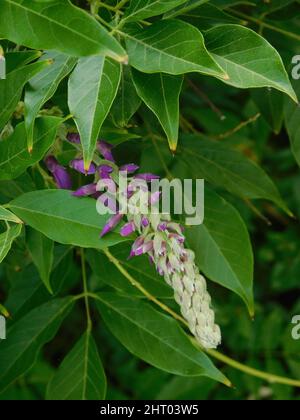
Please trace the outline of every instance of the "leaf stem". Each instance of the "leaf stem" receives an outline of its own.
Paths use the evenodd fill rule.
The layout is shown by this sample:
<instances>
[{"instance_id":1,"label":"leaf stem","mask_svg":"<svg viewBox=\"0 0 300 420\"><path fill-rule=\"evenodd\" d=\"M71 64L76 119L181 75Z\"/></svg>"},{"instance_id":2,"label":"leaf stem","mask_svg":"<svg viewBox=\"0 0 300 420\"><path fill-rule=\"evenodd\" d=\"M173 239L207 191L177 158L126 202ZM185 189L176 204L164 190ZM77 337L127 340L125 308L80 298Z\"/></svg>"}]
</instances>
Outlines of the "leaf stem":
<instances>
[{"instance_id":1,"label":"leaf stem","mask_svg":"<svg viewBox=\"0 0 300 420\"><path fill-rule=\"evenodd\" d=\"M112 255L108 249L105 249L103 252L107 257L110 261L124 276L131 284L133 286L139 290L145 296L151 301L153 302L171 315L178 320L182 321L183 318L170 309L169 307L161 302L146 290L139 282L135 280L121 264L119 260Z\"/></svg>"},{"instance_id":2,"label":"leaf stem","mask_svg":"<svg viewBox=\"0 0 300 420\"><path fill-rule=\"evenodd\" d=\"M207 350L202 348L196 340L195 338L191 337L193 344L213 358L235 369L245 373L251 376L265 380L270 383L274 383L296 387L300 387L300 381L278 376L252 368L226 356L223 354L215 350ZM161 302L146 290L138 281L133 278L121 264L119 260L112 255L107 248L104 252L109 259L131 284L144 294L148 299L157 305L174 318L182 323L183 325L188 326L188 324L183 317L180 316L166 305ZM93 295L93 297L97 299L97 295Z\"/></svg>"},{"instance_id":3,"label":"leaf stem","mask_svg":"<svg viewBox=\"0 0 300 420\"><path fill-rule=\"evenodd\" d=\"M115 11L118 11L122 8L127 4L129 0L121 0L114 8Z\"/></svg>"},{"instance_id":4,"label":"leaf stem","mask_svg":"<svg viewBox=\"0 0 300 420\"><path fill-rule=\"evenodd\" d=\"M84 291L83 295L85 302L87 321L87 332L90 333L92 329L92 323L90 311L89 296L88 288L87 283L86 264L85 257L85 252L83 248L80 249L81 257L82 276L83 286L83 291Z\"/></svg>"}]
</instances>

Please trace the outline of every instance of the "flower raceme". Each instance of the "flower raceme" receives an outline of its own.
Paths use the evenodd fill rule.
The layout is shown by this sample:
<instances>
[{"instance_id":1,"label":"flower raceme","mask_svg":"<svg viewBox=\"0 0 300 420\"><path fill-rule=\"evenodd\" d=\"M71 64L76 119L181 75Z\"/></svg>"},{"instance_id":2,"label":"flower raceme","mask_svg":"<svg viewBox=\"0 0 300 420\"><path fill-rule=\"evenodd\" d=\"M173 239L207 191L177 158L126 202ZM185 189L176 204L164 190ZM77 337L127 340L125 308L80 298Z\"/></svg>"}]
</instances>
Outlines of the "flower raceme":
<instances>
[{"instance_id":1,"label":"flower raceme","mask_svg":"<svg viewBox=\"0 0 300 420\"><path fill-rule=\"evenodd\" d=\"M95 182L81 187L72 194L77 197L91 196L97 199L100 204L114 213L102 230L101 237L105 236L119 225L126 218L125 222L120 230L120 234L124 237L136 234L137 236L133 244L129 258L133 258L142 255L148 255L150 263L154 265L157 271L173 289L175 299L181 309L181 313L188 323L190 329L202 347L209 349L216 348L221 342L221 334L219 326L215 324L215 315L211 307L211 298L207 290L206 280L200 273L195 261L195 255L193 251L185 247L184 228L178 223L171 221L171 215L159 212L160 192L150 193L146 185L160 178L151 173L133 175L138 171L139 167L133 163L117 168L113 154L113 146L104 141L99 141L97 147L105 162L99 165L92 163L87 173L84 170L83 159L74 159L69 166L79 172L91 175L95 175ZM115 204L111 198L109 192L116 194L119 188L116 171L132 175L132 181L121 195L126 195L127 203L127 211L125 215L121 210L121 203ZM59 165L54 157L50 156L45 159L49 170L53 175L59 188L70 189L71 181L65 168ZM157 211L145 212L141 211L141 204L143 200L152 206ZM80 137L76 134L70 134L67 139L73 143L80 144ZM99 185L108 189L105 193L99 191Z\"/></svg>"}]
</instances>

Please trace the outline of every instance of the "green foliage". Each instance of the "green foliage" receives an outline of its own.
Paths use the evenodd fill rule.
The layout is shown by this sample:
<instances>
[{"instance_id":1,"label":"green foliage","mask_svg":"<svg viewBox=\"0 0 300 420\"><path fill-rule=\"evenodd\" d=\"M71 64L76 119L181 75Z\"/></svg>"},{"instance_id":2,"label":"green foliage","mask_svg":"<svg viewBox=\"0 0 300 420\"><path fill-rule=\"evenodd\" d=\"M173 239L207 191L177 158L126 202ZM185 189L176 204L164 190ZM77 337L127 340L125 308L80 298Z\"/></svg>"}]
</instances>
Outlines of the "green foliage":
<instances>
[{"instance_id":1,"label":"green foliage","mask_svg":"<svg viewBox=\"0 0 300 420\"><path fill-rule=\"evenodd\" d=\"M300 94L300 68L294 58L299 53L300 7L299 0L247 1L208 0L109 0L105 2L76 0L1 0L0 5L0 57L6 59L6 78L0 81L0 315L7 318L7 340L0 340L0 400L205 399L300 399L300 341L292 337L292 318L300 313L299 286L300 264L299 250L300 184L300 110L297 98ZM75 197L68 189L58 188L63 180L75 190L100 178L100 166L109 164L113 169L128 163L138 163L141 172L158 174L169 179L205 179L205 217L202 225L185 227L184 233L188 247L194 251L196 264L207 279L216 319L222 330L223 342L219 351L204 350L193 338L174 298L174 292L145 256L128 258L135 235L124 238L117 227L106 236L99 236L111 216L96 213L96 193L89 198ZM116 163L100 158L98 143L101 138L112 144ZM73 160L84 160L84 167L78 173L69 167ZM79 132L82 144L65 140ZM295 81L290 82L291 62ZM96 175L92 174L93 164L97 165ZM52 168L46 158L52 156Z\"/></svg>"}]
</instances>

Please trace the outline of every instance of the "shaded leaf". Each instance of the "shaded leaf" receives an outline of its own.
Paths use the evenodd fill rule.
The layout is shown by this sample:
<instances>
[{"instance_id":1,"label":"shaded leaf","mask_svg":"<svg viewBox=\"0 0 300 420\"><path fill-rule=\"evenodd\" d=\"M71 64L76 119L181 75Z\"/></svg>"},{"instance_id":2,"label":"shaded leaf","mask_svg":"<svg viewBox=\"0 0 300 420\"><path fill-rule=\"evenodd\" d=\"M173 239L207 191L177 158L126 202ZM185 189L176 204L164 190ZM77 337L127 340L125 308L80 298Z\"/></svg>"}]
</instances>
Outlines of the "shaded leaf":
<instances>
[{"instance_id":1,"label":"shaded leaf","mask_svg":"<svg viewBox=\"0 0 300 420\"><path fill-rule=\"evenodd\" d=\"M34 134L34 148L32 153L30 154L27 147L25 124L23 123L18 124L14 132L11 136L0 143L0 180L8 180L16 178L22 174L29 167L40 161L54 142L57 130L62 121L62 118L52 117L43 117L37 119Z\"/></svg>"},{"instance_id":2,"label":"shaded leaf","mask_svg":"<svg viewBox=\"0 0 300 420\"><path fill-rule=\"evenodd\" d=\"M0 391L2 391L10 385L14 381L28 370L33 365L42 346L53 338L64 318L70 309L73 299L69 297L67 298L53 300L39 307L34 309L26 315L23 318L8 329L8 340L4 340L0 342L0 369L1 373L0 382Z\"/></svg>"},{"instance_id":3,"label":"shaded leaf","mask_svg":"<svg viewBox=\"0 0 300 420\"><path fill-rule=\"evenodd\" d=\"M244 300L252 316L254 311L253 286L253 273L254 267L253 254L250 240L246 225L237 211L222 198L212 191L206 189L205 194L205 215L204 224L187 229L186 234L189 246L196 252L196 260L199 267L208 278L229 289L238 294Z\"/></svg>"},{"instance_id":4,"label":"shaded leaf","mask_svg":"<svg viewBox=\"0 0 300 420\"><path fill-rule=\"evenodd\" d=\"M50 67L50 62L46 60L31 64L24 67L18 68L7 75L7 78L3 80L0 80L0 131L11 117L12 113L14 112L19 101L21 97L22 91L24 86L34 75L42 70L46 67Z\"/></svg>"},{"instance_id":5,"label":"shaded leaf","mask_svg":"<svg viewBox=\"0 0 300 420\"><path fill-rule=\"evenodd\" d=\"M284 95L280 92L276 90L272 89L265 89L261 90L256 89L251 92L251 96L263 117L275 134L279 134L282 128L284 117L284 112L283 108L284 102Z\"/></svg>"},{"instance_id":6,"label":"shaded leaf","mask_svg":"<svg viewBox=\"0 0 300 420\"><path fill-rule=\"evenodd\" d=\"M182 87L183 77L168 75L162 73L156 74L149 74L141 73L135 70L133 73L133 80L138 93L141 98L157 117L161 124L167 136L170 148L174 153L177 147L179 127L179 99Z\"/></svg>"},{"instance_id":7,"label":"shaded leaf","mask_svg":"<svg viewBox=\"0 0 300 420\"><path fill-rule=\"evenodd\" d=\"M53 241L34 229L28 228L26 231L26 243L33 261L38 271L43 282L50 293L53 293L52 288L50 282L50 277L52 269L53 263L53 259L54 245Z\"/></svg>"},{"instance_id":8,"label":"shaded leaf","mask_svg":"<svg viewBox=\"0 0 300 420\"><path fill-rule=\"evenodd\" d=\"M7 230L3 233L0 234L0 263L4 260L11 248L14 240L21 234L22 229L22 225L21 224L17 224L12 226L7 225Z\"/></svg>"},{"instance_id":9,"label":"shaded leaf","mask_svg":"<svg viewBox=\"0 0 300 420\"><path fill-rule=\"evenodd\" d=\"M300 166L300 123L299 125L300 117L300 105L294 103L290 100L286 100L284 108L285 120L285 124L289 135L291 146L292 151L299 166ZM300 93L300 89L297 89L297 93Z\"/></svg>"},{"instance_id":10,"label":"shaded leaf","mask_svg":"<svg viewBox=\"0 0 300 420\"><path fill-rule=\"evenodd\" d=\"M33 133L35 120L41 108L54 94L59 84L68 74L72 69L76 63L76 59L56 52L47 52L43 59L46 58L53 61L53 65L45 69L31 79L26 89L25 96L25 124L27 136L28 149L32 151L33 143Z\"/></svg>"},{"instance_id":11,"label":"shaded leaf","mask_svg":"<svg viewBox=\"0 0 300 420\"><path fill-rule=\"evenodd\" d=\"M142 20L154 16L162 14L186 2L186 0L131 0L130 5L127 10L124 19L128 22L132 22Z\"/></svg>"},{"instance_id":12,"label":"shaded leaf","mask_svg":"<svg viewBox=\"0 0 300 420\"><path fill-rule=\"evenodd\" d=\"M132 81L132 75L131 70L129 66L123 66L120 84L118 93L113 104L110 114L115 125L122 128L127 126L129 121L141 105L141 100L137 94L134 85Z\"/></svg>"},{"instance_id":13,"label":"shaded leaf","mask_svg":"<svg viewBox=\"0 0 300 420\"><path fill-rule=\"evenodd\" d=\"M181 161L185 163L193 178L202 178L213 184L224 188L230 192L242 198L255 199L263 199L272 201L289 213L290 213L282 199L277 188L267 174L255 163L239 152L229 148L219 142L205 139L205 137L197 135L187 135L182 137L182 144L179 150L183 152L180 156Z\"/></svg>"},{"instance_id":14,"label":"shaded leaf","mask_svg":"<svg viewBox=\"0 0 300 420\"><path fill-rule=\"evenodd\" d=\"M86 332L75 346L66 357L56 373L49 383L47 391L47 400L101 400L105 399L106 389L106 378L102 364L95 341L89 332Z\"/></svg>"}]
</instances>

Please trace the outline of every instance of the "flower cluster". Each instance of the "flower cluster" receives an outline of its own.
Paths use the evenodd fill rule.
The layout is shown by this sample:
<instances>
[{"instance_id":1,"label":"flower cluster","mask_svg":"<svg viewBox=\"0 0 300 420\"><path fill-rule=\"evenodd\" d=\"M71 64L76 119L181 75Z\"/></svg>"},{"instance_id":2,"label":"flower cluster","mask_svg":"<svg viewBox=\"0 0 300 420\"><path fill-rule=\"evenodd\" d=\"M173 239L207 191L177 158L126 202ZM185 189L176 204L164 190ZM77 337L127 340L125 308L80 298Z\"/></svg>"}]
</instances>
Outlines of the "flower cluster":
<instances>
[{"instance_id":1,"label":"flower cluster","mask_svg":"<svg viewBox=\"0 0 300 420\"><path fill-rule=\"evenodd\" d=\"M134 234L138 235L133 244L129 258L140 256L145 254L149 256L150 263L155 265L157 271L173 289L175 298L181 309L181 313L188 323L191 331L203 347L209 349L217 347L221 341L221 334L219 326L215 324L215 316L211 306L211 299L206 286L206 282L195 263L195 254L185 246L184 228L179 224L171 220L170 214L162 214L157 211L149 213L141 213L139 205L141 198L146 199L153 207L160 201L160 193L156 192L151 194L147 188L141 186L160 178L150 173L136 174L139 168L136 164L130 164L117 168L112 151L113 146L103 141L99 141L97 147L104 160L103 164L97 165L92 163L87 174L95 176L95 182L81 187L72 194L77 197L88 196L96 197L103 204L115 212L104 227L101 233L102 238L117 227L125 218L127 219L120 229L120 233L124 238ZM119 207L111 202L109 195L99 192L99 182L108 186L113 184L114 190L118 190L116 171L125 172L132 176L132 182L124 193L129 202L126 215L121 212ZM49 156L46 160L46 165L56 180L58 187L70 189L71 181L67 170L59 164L53 156ZM70 164L71 168L85 174L83 160L75 159ZM80 144L80 137L76 134L70 134L67 139L73 143ZM140 186L138 181L144 181Z\"/></svg>"}]
</instances>

